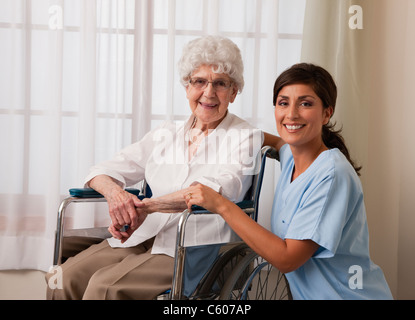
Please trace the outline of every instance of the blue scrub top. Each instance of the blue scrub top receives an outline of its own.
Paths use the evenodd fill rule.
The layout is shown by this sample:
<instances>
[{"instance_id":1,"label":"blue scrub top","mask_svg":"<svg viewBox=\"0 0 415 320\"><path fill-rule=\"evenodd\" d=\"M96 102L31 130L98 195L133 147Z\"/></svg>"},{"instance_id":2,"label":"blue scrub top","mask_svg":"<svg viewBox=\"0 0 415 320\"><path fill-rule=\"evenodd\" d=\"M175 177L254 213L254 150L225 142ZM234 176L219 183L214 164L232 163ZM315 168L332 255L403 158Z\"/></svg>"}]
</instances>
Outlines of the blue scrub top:
<instances>
[{"instance_id":1,"label":"blue scrub top","mask_svg":"<svg viewBox=\"0 0 415 320\"><path fill-rule=\"evenodd\" d=\"M271 221L271 231L282 239L311 240L320 245L316 253L302 266L296 270L286 274L294 299L393 299L390 290L381 269L370 260L369 251L369 239L365 208L361 183L354 169L342 153L337 149L332 149L321 153L308 169L291 183L291 179L294 166L293 156L288 145L284 145L280 151L281 174L274 199Z\"/></svg>"}]
</instances>

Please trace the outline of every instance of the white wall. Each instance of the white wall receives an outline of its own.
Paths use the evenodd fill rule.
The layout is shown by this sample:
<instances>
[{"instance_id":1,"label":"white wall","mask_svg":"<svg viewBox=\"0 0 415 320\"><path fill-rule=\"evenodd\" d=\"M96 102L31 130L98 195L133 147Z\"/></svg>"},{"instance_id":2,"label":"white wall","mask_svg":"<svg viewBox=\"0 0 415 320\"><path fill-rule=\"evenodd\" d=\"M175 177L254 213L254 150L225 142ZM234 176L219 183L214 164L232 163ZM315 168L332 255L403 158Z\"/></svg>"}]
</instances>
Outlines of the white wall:
<instances>
[{"instance_id":1,"label":"white wall","mask_svg":"<svg viewBox=\"0 0 415 320\"><path fill-rule=\"evenodd\" d=\"M415 256L413 248L415 241L415 192L415 135L413 131L413 121L415 117L415 109L413 105L415 61L415 39L413 35L415 28L415 2L411 0L371 0L367 16L369 29L366 46L368 54L366 61L369 66L368 99L369 114L368 121L369 142L367 151L368 159L364 184L369 220L371 228L373 256L377 258L388 272L389 279L397 299L415 299L415 293Z\"/></svg>"},{"instance_id":2,"label":"white wall","mask_svg":"<svg viewBox=\"0 0 415 320\"><path fill-rule=\"evenodd\" d=\"M412 33L415 28L415 0L355 0L351 1L309 0L307 6L303 45L303 60L320 64L326 67L336 77L339 93L335 116L339 124L343 125L343 134L352 156L363 167L361 180L363 185L369 226L371 256L374 262L382 267L393 294L396 299L415 299L415 256L413 248L415 241L415 138L413 122L415 118L414 96L415 52L415 38ZM348 22L351 16L348 9L352 4L361 6L363 10L363 29L349 29Z\"/></svg>"}]
</instances>

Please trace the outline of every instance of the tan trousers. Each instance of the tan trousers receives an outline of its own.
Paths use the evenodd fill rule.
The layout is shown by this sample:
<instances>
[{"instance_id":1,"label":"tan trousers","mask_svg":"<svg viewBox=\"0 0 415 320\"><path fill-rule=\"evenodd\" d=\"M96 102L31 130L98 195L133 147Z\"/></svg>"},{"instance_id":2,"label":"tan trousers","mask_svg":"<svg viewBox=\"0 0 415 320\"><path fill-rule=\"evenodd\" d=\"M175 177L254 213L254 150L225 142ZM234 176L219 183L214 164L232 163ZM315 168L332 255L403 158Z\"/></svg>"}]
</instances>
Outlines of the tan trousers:
<instances>
[{"instance_id":1,"label":"tan trousers","mask_svg":"<svg viewBox=\"0 0 415 320\"><path fill-rule=\"evenodd\" d=\"M111 248L106 240L94 245L72 257L62 264L62 289L47 289L47 299L83 299L87 300L122 299L153 299L171 287L174 267L174 258L164 255L154 255L150 253L154 238L134 247L128 248ZM52 274L48 273L46 276L47 284Z\"/></svg>"}]
</instances>

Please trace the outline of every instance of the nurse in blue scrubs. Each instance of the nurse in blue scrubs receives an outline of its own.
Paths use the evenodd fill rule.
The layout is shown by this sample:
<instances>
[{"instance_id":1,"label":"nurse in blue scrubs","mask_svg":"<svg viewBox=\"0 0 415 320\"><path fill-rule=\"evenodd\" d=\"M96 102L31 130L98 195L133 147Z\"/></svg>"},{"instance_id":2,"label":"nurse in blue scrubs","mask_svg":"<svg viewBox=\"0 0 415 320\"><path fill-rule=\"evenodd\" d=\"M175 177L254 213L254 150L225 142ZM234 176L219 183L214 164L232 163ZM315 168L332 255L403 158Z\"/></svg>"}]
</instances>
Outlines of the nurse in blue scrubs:
<instances>
[{"instance_id":1,"label":"nurse in blue scrubs","mask_svg":"<svg viewBox=\"0 0 415 320\"><path fill-rule=\"evenodd\" d=\"M271 219L271 232L264 228L251 219L235 205L211 189L201 184L194 186L186 198L189 207L195 203L221 215L233 229L250 247L280 270L285 273L294 299L393 299L381 268L371 261L369 253L369 236L362 188L359 176L359 168L352 160L342 137L330 121L335 109L337 94L337 89L332 77L325 69L315 65L302 63L293 66L282 73L275 82L273 98L276 124L280 138L265 133L265 144L277 148L280 156L281 174L276 191Z\"/></svg>"}]
</instances>

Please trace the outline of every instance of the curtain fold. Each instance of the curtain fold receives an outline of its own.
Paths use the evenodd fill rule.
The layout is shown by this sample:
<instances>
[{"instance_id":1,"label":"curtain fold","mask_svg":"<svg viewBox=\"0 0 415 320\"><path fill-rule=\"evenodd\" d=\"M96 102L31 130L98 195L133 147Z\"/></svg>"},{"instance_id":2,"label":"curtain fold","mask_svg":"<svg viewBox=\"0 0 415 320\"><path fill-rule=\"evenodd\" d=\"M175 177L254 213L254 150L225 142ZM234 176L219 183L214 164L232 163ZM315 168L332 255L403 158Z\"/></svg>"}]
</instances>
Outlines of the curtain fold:
<instances>
[{"instance_id":1,"label":"curtain fold","mask_svg":"<svg viewBox=\"0 0 415 320\"><path fill-rule=\"evenodd\" d=\"M349 29L349 20L352 16L349 12L350 6L364 1L353 1L307 0L303 37L301 61L315 63L327 69L334 77L339 90L336 109L333 120L339 124L339 128L344 127L343 133L352 150L352 157L364 162L367 143L367 132L365 131L367 126L368 110L367 106L361 102L365 94L362 90L362 84L365 78L365 63L363 46L365 41L365 30Z\"/></svg>"},{"instance_id":2,"label":"curtain fold","mask_svg":"<svg viewBox=\"0 0 415 320\"><path fill-rule=\"evenodd\" d=\"M410 30L414 30L415 4L410 0L357 0L351 1L307 0L301 60L318 64L328 69L336 80L339 92L335 114L335 119L343 130L343 134L352 156L363 168L361 178L364 190L370 235L370 246L372 259L382 267L395 298L406 299L413 299L415 280L411 272L415 267L415 261L411 245L415 240L411 226L415 225L415 218L413 214L414 197L410 195L413 189L415 154L415 146L411 140L411 120L415 115L415 110L412 106L411 95L413 84L415 42ZM363 28L350 28L349 21L355 19L356 11L350 8L357 5L362 9Z\"/></svg>"},{"instance_id":3,"label":"curtain fold","mask_svg":"<svg viewBox=\"0 0 415 320\"><path fill-rule=\"evenodd\" d=\"M152 67L153 63L152 56L152 50L148 50L153 47L153 37L151 32L148 31L152 29L153 23L153 18L154 10L152 0L147 0L136 3L135 15L134 42L133 88L141 88L138 90L133 90L132 104L132 108L138 111L133 114L132 123L136 124L132 126L132 141L137 141L147 133L151 128L151 121L149 112L146 112L151 104L152 94Z\"/></svg>"}]
</instances>

